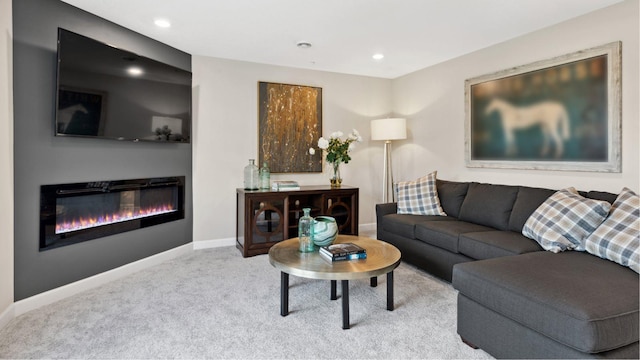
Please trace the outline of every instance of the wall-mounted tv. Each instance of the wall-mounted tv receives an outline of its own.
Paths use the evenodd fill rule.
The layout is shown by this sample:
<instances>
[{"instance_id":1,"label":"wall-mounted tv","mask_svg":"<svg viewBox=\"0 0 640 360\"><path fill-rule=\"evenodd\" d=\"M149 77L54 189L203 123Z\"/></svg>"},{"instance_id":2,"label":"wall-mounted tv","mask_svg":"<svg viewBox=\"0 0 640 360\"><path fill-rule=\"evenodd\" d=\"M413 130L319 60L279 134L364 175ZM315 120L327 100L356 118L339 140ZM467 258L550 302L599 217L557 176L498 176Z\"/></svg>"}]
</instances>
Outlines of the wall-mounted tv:
<instances>
[{"instance_id":1,"label":"wall-mounted tv","mask_svg":"<svg viewBox=\"0 0 640 360\"><path fill-rule=\"evenodd\" d=\"M192 78L191 72L109 45L64 29L58 28L58 61L55 133L58 136L96 137L129 141L148 141L178 143L189 143L191 135L191 112Z\"/></svg>"}]
</instances>

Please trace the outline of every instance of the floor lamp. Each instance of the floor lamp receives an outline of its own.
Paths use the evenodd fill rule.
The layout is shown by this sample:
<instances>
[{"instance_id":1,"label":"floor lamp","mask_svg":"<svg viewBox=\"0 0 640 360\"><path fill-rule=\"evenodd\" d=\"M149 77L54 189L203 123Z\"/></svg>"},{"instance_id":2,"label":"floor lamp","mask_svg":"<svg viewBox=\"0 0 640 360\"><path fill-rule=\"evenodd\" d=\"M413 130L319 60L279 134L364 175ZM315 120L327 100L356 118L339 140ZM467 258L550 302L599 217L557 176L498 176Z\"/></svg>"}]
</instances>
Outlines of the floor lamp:
<instances>
[{"instance_id":1,"label":"floor lamp","mask_svg":"<svg viewBox=\"0 0 640 360\"><path fill-rule=\"evenodd\" d=\"M385 119L371 120L371 140L385 140L384 155L383 180L383 203L395 202L395 195L392 170L391 147L391 140L397 140L406 139L406 119L402 118L387 118Z\"/></svg>"}]
</instances>

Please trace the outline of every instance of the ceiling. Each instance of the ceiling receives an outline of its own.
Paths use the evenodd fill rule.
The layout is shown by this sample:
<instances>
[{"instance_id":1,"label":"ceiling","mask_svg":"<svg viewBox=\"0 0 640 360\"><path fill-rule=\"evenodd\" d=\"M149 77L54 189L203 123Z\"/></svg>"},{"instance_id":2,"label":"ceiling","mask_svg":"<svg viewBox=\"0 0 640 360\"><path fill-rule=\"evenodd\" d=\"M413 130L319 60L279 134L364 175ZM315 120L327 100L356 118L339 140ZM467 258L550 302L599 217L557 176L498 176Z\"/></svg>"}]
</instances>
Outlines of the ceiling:
<instances>
[{"instance_id":1,"label":"ceiling","mask_svg":"<svg viewBox=\"0 0 640 360\"><path fill-rule=\"evenodd\" d=\"M622 1L618 0L62 0L65 2L191 54L267 64L386 78L395 78L412 72ZM170 20L171 28L161 28L154 25L154 20L159 18ZM314 46L305 49L295 46L300 41L310 42ZM371 59L374 53L384 53L384 58L380 60Z\"/></svg>"}]
</instances>

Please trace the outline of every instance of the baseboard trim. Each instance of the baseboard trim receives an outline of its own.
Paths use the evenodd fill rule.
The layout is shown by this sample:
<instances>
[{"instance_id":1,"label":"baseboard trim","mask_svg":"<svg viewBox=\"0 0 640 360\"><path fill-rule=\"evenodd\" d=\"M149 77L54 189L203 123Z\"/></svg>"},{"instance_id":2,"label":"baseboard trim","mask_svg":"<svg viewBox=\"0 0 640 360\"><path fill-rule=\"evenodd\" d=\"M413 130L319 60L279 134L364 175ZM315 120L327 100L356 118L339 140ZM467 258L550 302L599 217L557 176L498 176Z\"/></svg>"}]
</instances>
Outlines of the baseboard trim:
<instances>
[{"instance_id":1,"label":"baseboard trim","mask_svg":"<svg viewBox=\"0 0 640 360\"><path fill-rule=\"evenodd\" d=\"M182 255L190 253L193 249L192 243L189 243L151 256L87 278L50 290L16 302L14 303L13 312L13 316L16 317L27 312L63 299L93 288L100 286L128 275Z\"/></svg>"},{"instance_id":2,"label":"baseboard trim","mask_svg":"<svg viewBox=\"0 0 640 360\"><path fill-rule=\"evenodd\" d=\"M197 241L193 241L193 250L200 250L204 249L220 247L229 246L234 246L236 243L236 238L226 238L222 239L209 240Z\"/></svg>"},{"instance_id":3,"label":"baseboard trim","mask_svg":"<svg viewBox=\"0 0 640 360\"><path fill-rule=\"evenodd\" d=\"M15 306L14 304L10 304L0 315L0 329L1 329L9 323L16 316L15 313Z\"/></svg>"},{"instance_id":4,"label":"baseboard trim","mask_svg":"<svg viewBox=\"0 0 640 360\"><path fill-rule=\"evenodd\" d=\"M362 232L367 232L376 231L376 223L370 223L366 224L360 224L358 229L359 233Z\"/></svg>"}]
</instances>

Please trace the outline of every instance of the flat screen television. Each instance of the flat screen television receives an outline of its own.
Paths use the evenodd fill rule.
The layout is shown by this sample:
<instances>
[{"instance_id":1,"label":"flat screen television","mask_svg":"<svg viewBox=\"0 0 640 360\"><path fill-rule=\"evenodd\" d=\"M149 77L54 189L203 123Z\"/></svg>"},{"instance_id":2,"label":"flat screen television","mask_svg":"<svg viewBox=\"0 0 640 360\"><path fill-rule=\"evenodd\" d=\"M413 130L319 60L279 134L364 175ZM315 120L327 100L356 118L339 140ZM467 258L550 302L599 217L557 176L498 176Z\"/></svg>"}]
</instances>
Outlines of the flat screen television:
<instances>
[{"instance_id":1,"label":"flat screen television","mask_svg":"<svg viewBox=\"0 0 640 360\"><path fill-rule=\"evenodd\" d=\"M191 113L192 75L189 71L126 51L64 29L58 28L58 44L57 91L55 132L56 136L96 137L128 141L150 141L170 143L189 143L191 135Z\"/></svg>"}]
</instances>

